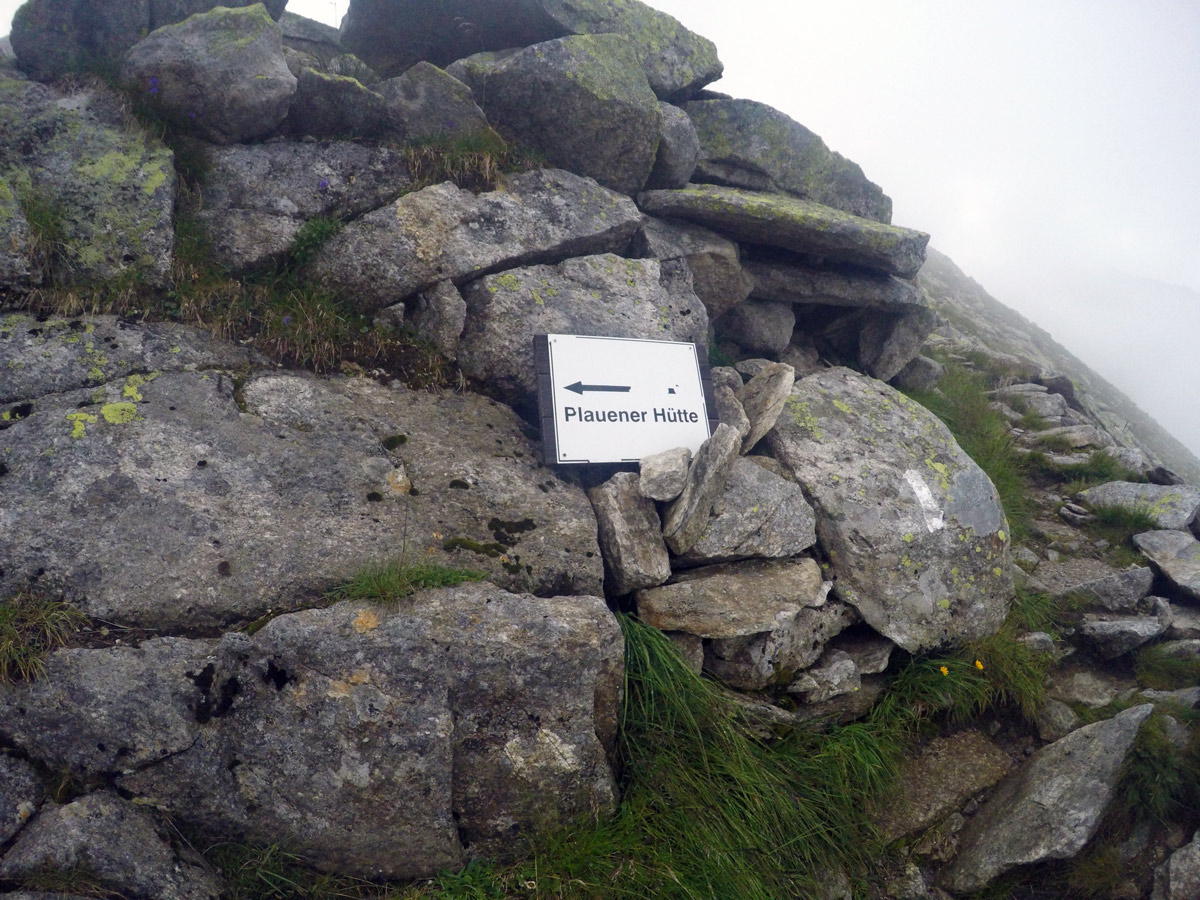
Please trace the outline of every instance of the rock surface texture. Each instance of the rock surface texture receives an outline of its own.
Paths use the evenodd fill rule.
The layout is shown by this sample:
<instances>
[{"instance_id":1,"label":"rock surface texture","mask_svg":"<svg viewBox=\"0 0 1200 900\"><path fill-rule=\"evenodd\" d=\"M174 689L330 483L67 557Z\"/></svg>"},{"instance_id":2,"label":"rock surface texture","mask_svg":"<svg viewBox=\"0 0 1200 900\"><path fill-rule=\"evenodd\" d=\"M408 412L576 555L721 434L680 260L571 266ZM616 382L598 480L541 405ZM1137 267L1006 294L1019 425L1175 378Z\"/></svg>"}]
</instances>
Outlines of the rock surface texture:
<instances>
[{"instance_id":1,"label":"rock surface texture","mask_svg":"<svg viewBox=\"0 0 1200 900\"><path fill-rule=\"evenodd\" d=\"M991 481L959 447L939 420L891 388L846 369L833 369L798 380L767 443L775 457L787 465L810 497L817 514L816 531L836 573L838 597L855 606L869 624L907 650L915 651L993 633L1004 619L1012 592L1005 517Z\"/></svg>"},{"instance_id":2,"label":"rock surface texture","mask_svg":"<svg viewBox=\"0 0 1200 900\"><path fill-rule=\"evenodd\" d=\"M980 889L998 875L1018 865L1074 856L1091 839L1113 795L1119 771L1143 721L1154 711L1151 705L1141 705L1122 712L1110 719L1080 729L1041 750L1030 762L1005 780L965 829L957 858L942 880L951 891L968 892Z\"/></svg>"}]
</instances>

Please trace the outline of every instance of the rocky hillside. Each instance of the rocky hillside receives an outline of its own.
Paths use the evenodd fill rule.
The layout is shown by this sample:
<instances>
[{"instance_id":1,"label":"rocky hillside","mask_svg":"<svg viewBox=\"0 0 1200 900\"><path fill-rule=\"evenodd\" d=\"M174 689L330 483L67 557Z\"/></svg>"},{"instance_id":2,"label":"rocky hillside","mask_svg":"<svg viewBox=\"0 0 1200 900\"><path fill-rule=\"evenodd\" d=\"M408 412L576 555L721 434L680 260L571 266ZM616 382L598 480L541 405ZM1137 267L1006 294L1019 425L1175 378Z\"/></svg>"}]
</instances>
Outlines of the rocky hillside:
<instances>
[{"instance_id":1,"label":"rocky hillside","mask_svg":"<svg viewBox=\"0 0 1200 900\"><path fill-rule=\"evenodd\" d=\"M1200 494L1197 461L1101 380L926 247L929 236L891 223L891 200L857 166L776 109L706 89L722 72L715 45L640 2L353 0L339 32L260 3L31 0L17 12L0 90L0 897L245 898L942 898L956 896L1195 898L1200 880ZM696 343L711 355L712 435L623 466L548 466L542 459L534 338L548 332Z\"/></svg>"}]
</instances>

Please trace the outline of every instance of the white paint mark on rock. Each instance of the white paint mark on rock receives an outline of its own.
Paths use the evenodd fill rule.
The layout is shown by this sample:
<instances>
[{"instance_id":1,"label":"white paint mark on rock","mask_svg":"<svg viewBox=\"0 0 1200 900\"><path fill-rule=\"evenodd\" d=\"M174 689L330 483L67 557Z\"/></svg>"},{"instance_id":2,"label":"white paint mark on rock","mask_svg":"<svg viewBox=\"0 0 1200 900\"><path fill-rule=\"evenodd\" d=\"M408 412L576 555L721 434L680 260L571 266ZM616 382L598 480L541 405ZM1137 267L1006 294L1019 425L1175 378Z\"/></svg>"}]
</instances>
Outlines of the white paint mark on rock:
<instances>
[{"instance_id":1,"label":"white paint mark on rock","mask_svg":"<svg viewBox=\"0 0 1200 900\"><path fill-rule=\"evenodd\" d=\"M945 527L944 514L934 497L931 490L918 471L910 469L904 472L904 476L914 493L922 510L928 532L932 533Z\"/></svg>"}]
</instances>

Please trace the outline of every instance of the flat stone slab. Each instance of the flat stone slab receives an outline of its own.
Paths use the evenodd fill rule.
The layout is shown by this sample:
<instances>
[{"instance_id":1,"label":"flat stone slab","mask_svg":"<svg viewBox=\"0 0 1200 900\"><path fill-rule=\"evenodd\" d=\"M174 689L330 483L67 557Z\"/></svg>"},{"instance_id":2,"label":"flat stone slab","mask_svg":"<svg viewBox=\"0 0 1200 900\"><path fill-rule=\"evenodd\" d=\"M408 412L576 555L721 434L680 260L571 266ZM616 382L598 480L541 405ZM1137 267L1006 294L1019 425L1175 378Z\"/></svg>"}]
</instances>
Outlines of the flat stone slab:
<instances>
[{"instance_id":1,"label":"flat stone slab","mask_svg":"<svg viewBox=\"0 0 1200 900\"><path fill-rule=\"evenodd\" d=\"M1095 645L1100 655L1107 659L1113 659L1128 653L1165 633L1172 623L1172 613L1170 605L1163 598L1155 598L1153 614L1139 616L1100 614L1085 615L1080 624L1080 632Z\"/></svg>"},{"instance_id":2,"label":"flat stone slab","mask_svg":"<svg viewBox=\"0 0 1200 900\"><path fill-rule=\"evenodd\" d=\"M40 570L94 617L157 629L209 628L303 605L366 565L385 559L431 562L478 571L517 591L602 593L602 567L593 512L584 492L538 465L540 451L511 410L476 395L390 389L364 379L319 379L275 372L252 375L239 384L221 372L164 372L106 382L102 386L34 398L32 413L4 429L3 526L0 530L0 595L13 591Z\"/></svg>"},{"instance_id":3,"label":"flat stone slab","mask_svg":"<svg viewBox=\"0 0 1200 900\"><path fill-rule=\"evenodd\" d=\"M773 631L786 619L808 606L824 603L820 567L810 559L773 561L755 561L696 569L683 574L674 583L638 592L636 598L639 615L645 623L665 631L680 631L706 638L727 638Z\"/></svg>"},{"instance_id":4,"label":"flat stone slab","mask_svg":"<svg viewBox=\"0 0 1200 900\"><path fill-rule=\"evenodd\" d=\"M1153 705L1144 704L1125 711L1108 720L1086 726L1035 753L1024 766L1012 773L969 821L962 834L959 855L941 877L942 885L954 892L968 893L981 889L998 876L1019 865L1074 857L1094 834L1114 794L1121 766L1143 722L1153 711Z\"/></svg>"},{"instance_id":5,"label":"flat stone slab","mask_svg":"<svg viewBox=\"0 0 1200 900\"><path fill-rule=\"evenodd\" d=\"M787 466L802 485L817 514L816 533L835 570L837 596L856 607L870 626L911 652L992 634L1005 618L1012 594L1007 526L994 486L935 416L894 389L848 369L838 367L797 380L777 425L765 438L773 456Z\"/></svg>"},{"instance_id":6,"label":"flat stone slab","mask_svg":"<svg viewBox=\"0 0 1200 900\"><path fill-rule=\"evenodd\" d=\"M1153 570L1145 566L1131 566L1123 570L1118 570L1101 561L1082 557L1070 557L1055 561L1044 560L1038 563L1033 575L1056 600L1074 596L1113 612L1133 610L1141 599L1149 594L1153 581Z\"/></svg>"},{"instance_id":7,"label":"flat stone slab","mask_svg":"<svg viewBox=\"0 0 1200 900\"><path fill-rule=\"evenodd\" d=\"M710 185L694 185L681 190L644 192L638 196L638 206L651 215L682 218L717 230L737 240L779 248L831 261L850 263L905 278L913 278L923 263L929 235L863 218L810 201L785 196Z\"/></svg>"},{"instance_id":8,"label":"flat stone slab","mask_svg":"<svg viewBox=\"0 0 1200 900\"><path fill-rule=\"evenodd\" d=\"M922 832L960 809L966 801L1000 781L1012 767L1012 760L995 742L979 731L967 730L950 736L935 738L902 764L896 790L877 813L876 821L885 843Z\"/></svg>"},{"instance_id":9,"label":"flat stone slab","mask_svg":"<svg viewBox=\"0 0 1200 900\"><path fill-rule=\"evenodd\" d=\"M1169 486L1128 482L1111 482L1081 491L1076 497L1090 508L1113 506L1146 513L1154 520L1161 530L1184 530L1193 522L1200 507L1200 489L1183 485Z\"/></svg>"},{"instance_id":10,"label":"flat stone slab","mask_svg":"<svg viewBox=\"0 0 1200 900\"><path fill-rule=\"evenodd\" d=\"M1188 531L1162 530L1135 535L1133 539L1134 543L1149 559L1154 566L1184 594L1196 600L1200 600L1200 543Z\"/></svg>"},{"instance_id":11,"label":"flat stone slab","mask_svg":"<svg viewBox=\"0 0 1200 900\"><path fill-rule=\"evenodd\" d=\"M742 265L754 281L752 297L786 302L891 311L901 311L907 307L925 305L921 293L913 283L885 275L810 267L774 261L747 260Z\"/></svg>"},{"instance_id":12,"label":"flat stone slab","mask_svg":"<svg viewBox=\"0 0 1200 900\"><path fill-rule=\"evenodd\" d=\"M366 312L384 308L447 279L459 285L498 271L545 263L557 263L571 257L623 251L642 219L631 199L603 187L590 179L561 170L544 169L507 178L504 189L477 195L446 182L417 191L357 219L323 245L310 269L312 277L336 286Z\"/></svg>"}]
</instances>

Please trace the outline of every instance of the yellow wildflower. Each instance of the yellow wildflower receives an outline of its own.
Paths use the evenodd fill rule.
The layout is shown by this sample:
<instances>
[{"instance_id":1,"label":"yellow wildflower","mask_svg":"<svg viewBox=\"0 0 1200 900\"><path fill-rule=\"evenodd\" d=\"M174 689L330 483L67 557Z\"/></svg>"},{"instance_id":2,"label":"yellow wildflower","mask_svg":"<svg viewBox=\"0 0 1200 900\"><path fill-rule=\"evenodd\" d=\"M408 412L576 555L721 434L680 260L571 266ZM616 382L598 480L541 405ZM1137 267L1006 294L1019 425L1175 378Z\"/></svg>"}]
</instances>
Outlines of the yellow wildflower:
<instances>
[{"instance_id":1,"label":"yellow wildflower","mask_svg":"<svg viewBox=\"0 0 1200 900\"><path fill-rule=\"evenodd\" d=\"M947 666L944 665L940 667L940 671L943 676L949 676L949 670Z\"/></svg>"},{"instance_id":2,"label":"yellow wildflower","mask_svg":"<svg viewBox=\"0 0 1200 900\"><path fill-rule=\"evenodd\" d=\"M984 666L984 664L978 659L975 660L975 665L977 669L982 670L983 670Z\"/></svg>"}]
</instances>

